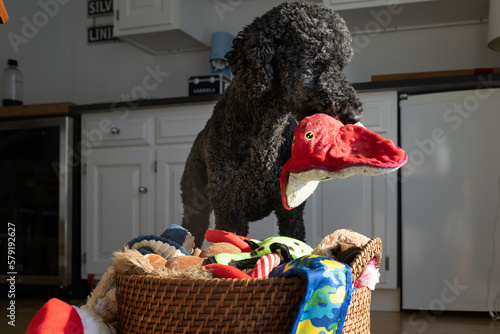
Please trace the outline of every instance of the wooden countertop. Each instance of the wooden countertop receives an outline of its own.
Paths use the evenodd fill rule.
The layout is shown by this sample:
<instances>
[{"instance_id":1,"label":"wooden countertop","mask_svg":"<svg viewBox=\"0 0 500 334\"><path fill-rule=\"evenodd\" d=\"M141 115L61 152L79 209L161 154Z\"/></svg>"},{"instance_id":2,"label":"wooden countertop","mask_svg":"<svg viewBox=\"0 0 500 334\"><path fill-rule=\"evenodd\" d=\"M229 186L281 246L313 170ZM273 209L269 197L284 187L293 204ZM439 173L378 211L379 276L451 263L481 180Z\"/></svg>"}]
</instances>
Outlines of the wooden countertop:
<instances>
[{"instance_id":1,"label":"wooden countertop","mask_svg":"<svg viewBox=\"0 0 500 334\"><path fill-rule=\"evenodd\" d=\"M72 103L64 102L62 103L43 104L31 105L12 106L4 107L0 107L0 119L11 118L19 118L34 117L47 116L68 115L70 106L75 105Z\"/></svg>"}]
</instances>

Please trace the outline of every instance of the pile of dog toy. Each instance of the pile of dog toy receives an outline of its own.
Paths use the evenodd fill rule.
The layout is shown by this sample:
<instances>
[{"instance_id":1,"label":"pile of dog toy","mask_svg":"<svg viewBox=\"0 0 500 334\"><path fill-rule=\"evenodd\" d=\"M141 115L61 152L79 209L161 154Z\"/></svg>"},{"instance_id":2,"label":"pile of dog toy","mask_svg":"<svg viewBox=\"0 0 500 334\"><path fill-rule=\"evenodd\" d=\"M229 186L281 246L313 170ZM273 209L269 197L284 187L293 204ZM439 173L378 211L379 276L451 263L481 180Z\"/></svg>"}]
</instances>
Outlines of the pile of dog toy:
<instances>
[{"instance_id":1,"label":"pile of dog toy","mask_svg":"<svg viewBox=\"0 0 500 334\"><path fill-rule=\"evenodd\" d=\"M69 328L72 333L116 333L117 306L114 291L114 276L116 272L167 277L207 279L217 278L260 279L271 277L299 277L307 279L307 287L296 318L292 333L306 333L313 328L324 328L330 330L341 329L350 301L350 297L354 289L364 286L374 289L380 275L373 260L368 264L362 277L353 279L349 265L370 239L350 230L339 230L324 238L318 246L314 249L302 241L287 237L272 237L261 241L237 235L233 233L215 229L208 230L205 238L212 244L202 250L194 247L194 239L188 231L178 225L172 225L160 236L152 235L140 236L129 241L120 252L114 252L111 265L89 297L86 304L80 307L72 306L56 298L49 300L35 316L28 327L27 334L40 333L66 333Z\"/></svg>"}]
</instances>

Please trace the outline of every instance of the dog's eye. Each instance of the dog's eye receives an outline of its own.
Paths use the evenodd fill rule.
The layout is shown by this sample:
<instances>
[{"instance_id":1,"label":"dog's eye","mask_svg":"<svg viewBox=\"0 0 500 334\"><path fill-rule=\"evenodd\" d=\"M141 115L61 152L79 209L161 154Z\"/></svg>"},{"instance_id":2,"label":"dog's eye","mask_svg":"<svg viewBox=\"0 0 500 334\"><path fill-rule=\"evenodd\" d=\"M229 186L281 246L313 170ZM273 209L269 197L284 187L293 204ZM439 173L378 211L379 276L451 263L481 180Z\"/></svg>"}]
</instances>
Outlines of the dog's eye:
<instances>
[{"instance_id":1,"label":"dog's eye","mask_svg":"<svg viewBox=\"0 0 500 334\"><path fill-rule=\"evenodd\" d=\"M315 67L319 66L318 65L318 61L314 60L309 60L308 62L310 66Z\"/></svg>"},{"instance_id":2,"label":"dog's eye","mask_svg":"<svg viewBox=\"0 0 500 334\"><path fill-rule=\"evenodd\" d=\"M305 135L305 138L309 140L312 140L314 137L314 133L312 131L308 131Z\"/></svg>"}]
</instances>

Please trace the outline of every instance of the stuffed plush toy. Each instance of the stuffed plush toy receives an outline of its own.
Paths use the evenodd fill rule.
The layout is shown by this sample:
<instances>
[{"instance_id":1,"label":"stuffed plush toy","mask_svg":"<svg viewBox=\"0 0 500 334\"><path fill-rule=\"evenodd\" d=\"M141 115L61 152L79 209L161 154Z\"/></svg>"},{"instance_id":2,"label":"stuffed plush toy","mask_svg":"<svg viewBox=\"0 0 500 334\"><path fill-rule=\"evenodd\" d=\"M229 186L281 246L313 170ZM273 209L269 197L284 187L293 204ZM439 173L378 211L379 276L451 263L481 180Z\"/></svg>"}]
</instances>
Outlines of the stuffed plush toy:
<instances>
[{"instance_id":1,"label":"stuffed plush toy","mask_svg":"<svg viewBox=\"0 0 500 334\"><path fill-rule=\"evenodd\" d=\"M329 180L335 178L343 178L355 175L377 175L395 171L407 162L408 157L406 153L391 141L358 125L344 125L339 121L325 114L316 114L302 120L295 129L292 147L292 156L283 167L280 179L283 206L289 210L301 204L313 193L320 181Z\"/></svg>"},{"instance_id":2,"label":"stuffed plush toy","mask_svg":"<svg viewBox=\"0 0 500 334\"><path fill-rule=\"evenodd\" d=\"M177 257L181 255L190 255L193 251L195 241L193 236L184 228L175 224L171 224L160 236L152 235L145 235L137 237L129 241L129 243L125 246L131 249L136 249L143 254L157 254L167 259Z\"/></svg>"},{"instance_id":3,"label":"stuffed plush toy","mask_svg":"<svg viewBox=\"0 0 500 334\"><path fill-rule=\"evenodd\" d=\"M105 323L100 316L96 314L75 306L71 306L65 302L53 297L40 309L30 323L25 333L28 334L45 334L49 333L60 334L64 333L81 334L117 334L116 329L110 325Z\"/></svg>"},{"instance_id":4,"label":"stuffed plush toy","mask_svg":"<svg viewBox=\"0 0 500 334\"><path fill-rule=\"evenodd\" d=\"M214 276L221 278L267 278L272 269L276 267L281 263L285 263L302 256L312 253L312 248L303 242L289 237L274 237L268 238L263 241L253 240L233 233L215 229L211 229L206 232L205 237L207 241L216 242L201 253L208 256L204 267L213 272ZM205 251L213 247L220 251L221 245L230 244L241 250L239 252L236 250L230 252L218 251L212 255Z\"/></svg>"},{"instance_id":5,"label":"stuffed plush toy","mask_svg":"<svg viewBox=\"0 0 500 334\"><path fill-rule=\"evenodd\" d=\"M198 256L202 258L207 259L212 256L214 256L221 253L238 254L242 252L242 250L238 247L230 243L226 242L218 242L210 245L200 252Z\"/></svg>"},{"instance_id":6,"label":"stuffed plush toy","mask_svg":"<svg viewBox=\"0 0 500 334\"><path fill-rule=\"evenodd\" d=\"M250 245L246 242L252 240L244 236L240 236L234 233L216 229L208 229L205 234L205 239L209 242L215 243L226 242L234 245L239 248L243 252L252 252Z\"/></svg>"},{"instance_id":7,"label":"stuffed plush toy","mask_svg":"<svg viewBox=\"0 0 500 334\"><path fill-rule=\"evenodd\" d=\"M354 259L368 242L369 238L361 234L348 229L340 229L327 236L325 236L315 249L312 252L313 255L317 255L327 257L340 262L350 265ZM378 268L375 265L376 259L372 259L367 265L365 269L360 275L359 277L354 277L354 286L359 287L366 286L373 290L375 289L375 285L379 282L380 273Z\"/></svg>"},{"instance_id":8,"label":"stuffed plush toy","mask_svg":"<svg viewBox=\"0 0 500 334\"><path fill-rule=\"evenodd\" d=\"M222 253L214 256L209 257L209 262L234 266L239 269L246 269L253 268L259 259L264 255L274 253L279 255L282 262L289 262L299 257L310 254L313 249L305 243L296 239L288 237L273 237L265 239L264 241L247 240L247 242L252 250L251 252L244 252L237 254Z\"/></svg>"},{"instance_id":9,"label":"stuffed plush toy","mask_svg":"<svg viewBox=\"0 0 500 334\"><path fill-rule=\"evenodd\" d=\"M278 254L270 253L258 258L253 270L246 272L234 266L216 263L210 264L205 265L204 268L208 269L213 273L215 277L222 278L250 279L251 278L268 278L272 270L279 266L281 262L280 256Z\"/></svg>"},{"instance_id":10,"label":"stuffed plush toy","mask_svg":"<svg viewBox=\"0 0 500 334\"><path fill-rule=\"evenodd\" d=\"M100 333L105 334L117 332L111 324L116 321L117 311L116 299L114 291L114 280L115 272L170 277L214 278L211 272L201 267L201 258L196 269L190 270L191 265L181 265L177 262L166 268L168 261L180 257L192 258L189 254L193 251L194 239L188 231L177 225L172 225L160 236L142 236L133 239L127 243L122 251L113 253L114 258L111 265L101 279L99 283L89 297L86 304L81 307L71 306L61 300L54 298L50 300L42 307L31 321L26 333L31 334L47 334L78 333L89 334Z\"/></svg>"},{"instance_id":11,"label":"stuffed plush toy","mask_svg":"<svg viewBox=\"0 0 500 334\"><path fill-rule=\"evenodd\" d=\"M348 229L340 229L327 236L325 236L315 249L311 253L331 258L348 264L351 262L343 262L341 257L347 257L341 255L342 251L347 252L348 245L360 251L363 246L371 239L363 235Z\"/></svg>"}]
</instances>

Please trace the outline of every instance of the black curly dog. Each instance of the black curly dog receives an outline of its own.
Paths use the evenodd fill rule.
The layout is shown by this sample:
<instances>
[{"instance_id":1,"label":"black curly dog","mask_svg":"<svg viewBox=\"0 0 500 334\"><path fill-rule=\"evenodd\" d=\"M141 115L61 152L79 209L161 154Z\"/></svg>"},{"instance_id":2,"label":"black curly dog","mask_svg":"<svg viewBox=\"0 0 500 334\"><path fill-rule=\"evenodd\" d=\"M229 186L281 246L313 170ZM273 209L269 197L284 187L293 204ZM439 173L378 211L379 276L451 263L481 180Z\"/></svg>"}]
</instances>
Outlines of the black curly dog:
<instances>
[{"instance_id":1,"label":"black curly dog","mask_svg":"<svg viewBox=\"0 0 500 334\"><path fill-rule=\"evenodd\" d=\"M248 223L264 218L274 211L278 220L279 234L304 240L305 234L303 219L304 204L290 211L284 209L281 202L279 178L284 164L290 158L293 133L298 121L307 116L317 113L330 114L344 123L355 123L360 120L362 107L354 89L347 81L342 71L352 57L351 36L342 18L322 4L291 2L277 6L245 27L233 41L233 48L226 56L235 78L215 106L212 116L197 137L190 152L181 181L182 198L184 209L183 225L195 236L197 245L201 245L208 227L210 212L214 211L216 228L246 236L248 232Z\"/></svg>"}]
</instances>

